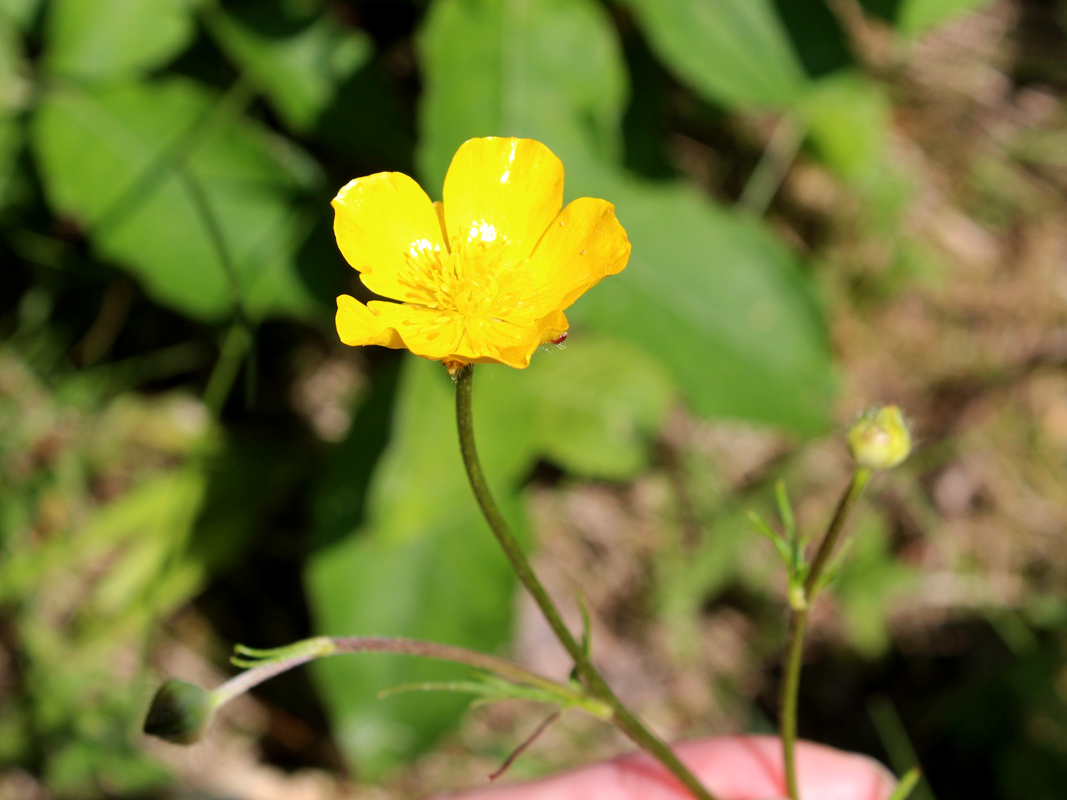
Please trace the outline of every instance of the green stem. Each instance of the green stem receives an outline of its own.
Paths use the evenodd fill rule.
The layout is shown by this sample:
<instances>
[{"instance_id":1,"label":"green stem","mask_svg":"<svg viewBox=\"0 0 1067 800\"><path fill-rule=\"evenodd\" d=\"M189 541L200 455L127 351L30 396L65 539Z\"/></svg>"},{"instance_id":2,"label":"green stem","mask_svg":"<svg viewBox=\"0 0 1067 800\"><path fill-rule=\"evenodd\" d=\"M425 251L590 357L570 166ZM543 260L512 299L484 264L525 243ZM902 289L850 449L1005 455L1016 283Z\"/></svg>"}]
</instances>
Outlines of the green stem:
<instances>
[{"instance_id":1,"label":"green stem","mask_svg":"<svg viewBox=\"0 0 1067 800\"><path fill-rule=\"evenodd\" d=\"M238 319L229 329L224 338L217 361L211 373L203 394L203 401L215 419L220 417L224 405L239 371L242 362L252 343L252 335L244 322Z\"/></svg>"},{"instance_id":2,"label":"green stem","mask_svg":"<svg viewBox=\"0 0 1067 800\"><path fill-rule=\"evenodd\" d=\"M791 115L787 114L779 122L761 158L743 190L738 202L740 208L757 216L763 216L777 193L804 140L805 126Z\"/></svg>"},{"instance_id":3,"label":"green stem","mask_svg":"<svg viewBox=\"0 0 1067 800\"><path fill-rule=\"evenodd\" d=\"M795 753L797 736L797 707L804 643L811 608L818 590L819 579L836 547L850 513L870 480L872 472L868 469L858 466L848 488L839 503L807 576L800 602L793 608L790 619L784 675L780 695L780 732L783 750L783 761L787 793L790 800L800 800L799 795Z\"/></svg>"},{"instance_id":4,"label":"green stem","mask_svg":"<svg viewBox=\"0 0 1067 800\"><path fill-rule=\"evenodd\" d=\"M780 732L783 748L783 762L787 793L790 800L799 800L795 754L795 744L797 736L797 705L804 641L808 619L808 610L806 607L791 613L785 669L780 696Z\"/></svg>"},{"instance_id":5,"label":"green stem","mask_svg":"<svg viewBox=\"0 0 1067 800\"><path fill-rule=\"evenodd\" d=\"M380 637L315 637L274 649L258 650L242 646L236 648L237 655L232 659L234 663L249 668L214 690L215 704L219 706L268 679L311 660L342 654L377 652L412 656L464 664L495 675L511 683L540 690L562 704L581 708L596 716L607 718L611 712L609 708L572 687L560 684L511 662L491 655L445 644L402 638Z\"/></svg>"},{"instance_id":6,"label":"green stem","mask_svg":"<svg viewBox=\"0 0 1067 800\"><path fill-rule=\"evenodd\" d=\"M849 487L840 500L834 516L812 564L804 586L805 594L809 607L814 599L819 579L829 559L835 550L846 522L854 506L870 481L872 474L870 469L857 466Z\"/></svg>"},{"instance_id":7,"label":"green stem","mask_svg":"<svg viewBox=\"0 0 1067 800\"><path fill-rule=\"evenodd\" d=\"M611 706L613 711L611 721L636 744L658 760L696 797L702 800L716 800L713 796L677 757L664 742L647 728L616 696L564 623L558 609L540 582L492 496L477 454L473 429L472 400L473 366L465 365L455 374L457 389L457 422L461 451L473 492L488 523L520 581L535 600L556 636L574 661L576 672L593 696Z\"/></svg>"}]
</instances>

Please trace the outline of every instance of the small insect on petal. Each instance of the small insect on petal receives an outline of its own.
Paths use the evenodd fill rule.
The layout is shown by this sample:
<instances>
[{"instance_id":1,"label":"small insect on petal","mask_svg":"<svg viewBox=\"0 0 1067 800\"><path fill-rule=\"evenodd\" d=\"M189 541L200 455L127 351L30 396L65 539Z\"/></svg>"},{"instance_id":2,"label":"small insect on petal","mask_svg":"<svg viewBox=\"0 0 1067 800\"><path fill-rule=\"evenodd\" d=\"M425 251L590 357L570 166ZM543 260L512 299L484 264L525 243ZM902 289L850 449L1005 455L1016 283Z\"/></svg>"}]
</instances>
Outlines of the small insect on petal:
<instances>
[{"instance_id":1,"label":"small insect on petal","mask_svg":"<svg viewBox=\"0 0 1067 800\"><path fill-rule=\"evenodd\" d=\"M564 331L561 335L551 340L551 343L555 345L560 345L565 342L568 337L568 333Z\"/></svg>"}]
</instances>

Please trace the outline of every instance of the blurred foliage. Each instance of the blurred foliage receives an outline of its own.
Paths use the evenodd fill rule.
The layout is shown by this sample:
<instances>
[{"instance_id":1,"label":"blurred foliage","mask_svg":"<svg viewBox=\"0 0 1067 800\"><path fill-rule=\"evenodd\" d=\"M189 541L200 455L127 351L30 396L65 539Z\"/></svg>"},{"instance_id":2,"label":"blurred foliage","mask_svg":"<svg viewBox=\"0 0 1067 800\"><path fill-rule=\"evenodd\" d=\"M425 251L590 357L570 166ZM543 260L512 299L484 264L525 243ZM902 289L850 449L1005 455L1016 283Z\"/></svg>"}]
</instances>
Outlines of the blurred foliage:
<instances>
[{"instance_id":1,"label":"blurred foliage","mask_svg":"<svg viewBox=\"0 0 1067 800\"><path fill-rule=\"evenodd\" d=\"M419 636L492 651L505 649L513 631L514 582L469 494L456 447L450 385L439 365L386 352L344 353L331 329L334 296L343 290L367 296L332 244L328 200L350 178L383 170L412 171L437 198L453 151L469 136L512 135L542 139L565 163L567 200L590 194L613 202L634 246L630 265L575 304L567 347L537 354L529 370L479 368L476 421L486 470L506 513L534 546L527 510L532 483L591 482L617 487L663 467L662 437L681 406L693 417L742 419L795 444L830 429L837 377L810 244L774 217L789 210L777 189L798 155L846 187L855 235L885 247L891 265L862 292L887 294L937 260L923 245L899 234L916 179L890 157L898 104L893 70L863 62L844 3L818 0L336 0L0 0L0 469L0 775L29 774L53 797L144 795L167 785L167 772L133 736L147 693L143 662L179 638L175 613L190 606L211 623L198 648L216 666L233 638L258 646L280 645L310 632ZM290 714L327 719L344 760L359 778L376 779L423 752L458 723L464 703L450 696L407 694L376 700L383 687L448 675L438 666L381 656L316 664L315 690L293 681L261 695ZM773 658L778 633L767 562L752 558L744 511L765 501L766 481L730 490L679 468L703 492L689 520L706 533L693 542L667 542L652 560L654 608L678 657L695 659L706 605L737 595L761 626L754 658ZM897 536L882 509L872 509L835 595L851 650L874 660L889 649L888 604L912 585L914 569L896 564ZM1000 746L1007 797L1051 798L1010 787L1012 765L1038 758L1052 785L1067 772L1051 743L1035 752L1016 729L1046 701L1009 674ZM913 38L984 4L973 0L864 0L862 7L904 51ZM1025 164L1062 164L1062 138L1035 135L1011 144ZM1063 659L1031 659L1048 683ZM687 169L685 153L697 147L707 169ZM332 754L314 751L304 761L335 766ZM763 477L796 476L792 460ZM992 168L975 185L1005 185ZM1010 211L990 203L988 217L1007 221Z\"/></svg>"},{"instance_id":2,"label":"blurred foliage","mask_svg":"<svg viewBox=\"0 0 1067 800\"><path fill-rule=\"evenodd\" d=\"M202 463L215 431L202 405L193 397L175 392L151 398L125 393L106 398L98 381L72 377L50 387L42 386L26 362L7 346L0 353L0 484L3 560L0 564L0 604L5 610L5 637L15 645L6 655L16 665L21 692L5 698L0 715L0 761L36 765L57 795L75 797L142 792L167 782L167 773L132 746L129 734L141 710L142 651L157 624L202 588L203 570L186 550L206 483Z\"/></svg>"}]
</instances>

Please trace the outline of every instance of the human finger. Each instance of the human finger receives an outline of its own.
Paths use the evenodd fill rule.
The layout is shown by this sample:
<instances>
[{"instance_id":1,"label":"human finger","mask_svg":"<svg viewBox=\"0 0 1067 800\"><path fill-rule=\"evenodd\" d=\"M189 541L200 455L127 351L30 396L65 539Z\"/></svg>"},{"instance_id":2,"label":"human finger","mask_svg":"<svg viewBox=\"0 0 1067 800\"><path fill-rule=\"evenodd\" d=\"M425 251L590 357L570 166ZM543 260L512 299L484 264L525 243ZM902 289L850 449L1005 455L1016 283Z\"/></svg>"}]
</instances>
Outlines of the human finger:
<instances>
[{"instance_id":1,"label":"human finger","mask_svg":"<svg viewBox=\"0 0 1067 800\"><path fill-rule=\"evenodd\" d=\"M454 800L679 800L692 797L665 768L645 754L634 754L528 783L492 787L465 795ZM769 800L786 797L780 739L768 736L730 736L681 743L674 749L679 757L719 800ZM808 742L799 742L797 748L799 789L802 797L812 800L887 800L896 782L887 770L871 758Z\"/></svg>"}]
</instances>

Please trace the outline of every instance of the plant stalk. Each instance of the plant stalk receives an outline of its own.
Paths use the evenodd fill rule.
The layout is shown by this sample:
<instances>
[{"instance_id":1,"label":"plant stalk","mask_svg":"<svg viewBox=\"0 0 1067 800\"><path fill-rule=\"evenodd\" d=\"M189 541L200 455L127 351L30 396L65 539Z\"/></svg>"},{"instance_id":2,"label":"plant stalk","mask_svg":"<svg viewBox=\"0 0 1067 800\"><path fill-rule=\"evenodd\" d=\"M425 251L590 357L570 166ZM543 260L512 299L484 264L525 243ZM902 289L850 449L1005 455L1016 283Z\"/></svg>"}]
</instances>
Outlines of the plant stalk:
<instances>
[{"instance_id":1,"label":"plant stalk","mask_svg":"<svg viewBox=\"0 0 1067 800\"><path fill-rule=\"evenodd\" d=\"M783 762L787 793L790 800L800 800L799 795L795 753L797 734L797 706L805 637L811 609L819 588L819 580L840 539L845 524L852 510L871 478L871 470L857 466L850 484L839 503L805 581L801 602L794 606L790 617L784 676L780 696L780 732L783 750Z\"/></svg>"},{"instance_id":2,"label":"plant stalk","mask_svg":"<svg viewBox=\"0 0 1067 800\"><path fill-rule=\"evenodd\" d=\"M496 504L484 475L477 453L473 427L472 400L473 366L465 365L455 373L457 393L456 413L461 452L473 492L484 516L520 581L533 597L556 636L573 660L577 674L593 696L611 706L613 711L611 721L636 744L659 761L699 800L716 800L661 739L652 732L619 700L566 626L558 609L537 577L517 540Z\"/></svg>"},{"instance_id":3,"label":"plant stalk","mask_svg":"<svg viewBox=\"0 0 1067 800\"><path fill-rule=\"evenodd\" d=\"M460 663L495 675L511 683L532 687L597 716L607 716L608 709L599 703L591 702L583 692L548 679L502 658L450 645L411 639L390 637L327 637L323 636L305 640L270 650L256 650L242 646L238 647L235 663L249 668L214 690L216 705L220 706L266 680L302 664L319 658L345 654L373 652L397 654Z\"/></svg>"}]
</instances>

